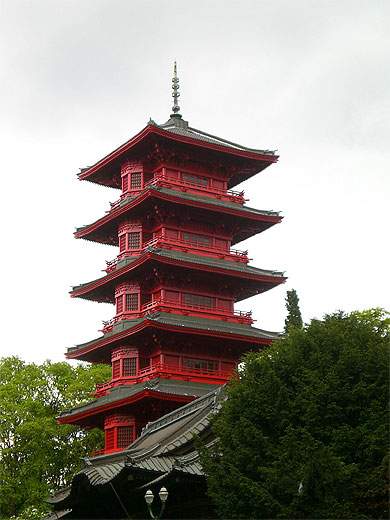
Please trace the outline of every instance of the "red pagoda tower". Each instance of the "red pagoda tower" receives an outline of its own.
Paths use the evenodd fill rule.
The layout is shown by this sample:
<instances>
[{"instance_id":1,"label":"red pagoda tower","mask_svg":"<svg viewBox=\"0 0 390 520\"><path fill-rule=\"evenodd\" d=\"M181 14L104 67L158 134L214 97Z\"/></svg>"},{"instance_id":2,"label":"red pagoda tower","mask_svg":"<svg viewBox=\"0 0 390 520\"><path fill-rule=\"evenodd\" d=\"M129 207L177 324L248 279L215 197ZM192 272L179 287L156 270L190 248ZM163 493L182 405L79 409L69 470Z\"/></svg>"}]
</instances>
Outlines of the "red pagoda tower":
<instances>
[{"instance_id":1,"label":"red pagoda tower","mask_svg":"<svg viewBox=\"0 0 390 520\"><path fill-rule=\"evenodd\" d=\"M204 395L229 380L243 353L269 345L277 335L253 327L251 313L235 310L235 303L272 288L285 281L283 273L248 266L248 253L230 247L282 221L279 213L246 207L243 192L230 189L277 161L274 151L249 149L190 127L180 114L176 63L173 82L174 111L164 125L158 125L151 120L141 132L92 166L82 170L78 178L122 190L120 198L101 219L76 231L75 237L119 247L118 257L107 263L106 276L73 288L71 296L115 305L115 316L104 324L101 337L68 349L67 358L112 365L112 380L97 387L95 400L85 405L63 411L58 419L60 423L70 423L89 428L98 427L105 430L105 447L99 454L121 451L135 440L144 426L188 402Z\"/></svg>"}]
</instances>

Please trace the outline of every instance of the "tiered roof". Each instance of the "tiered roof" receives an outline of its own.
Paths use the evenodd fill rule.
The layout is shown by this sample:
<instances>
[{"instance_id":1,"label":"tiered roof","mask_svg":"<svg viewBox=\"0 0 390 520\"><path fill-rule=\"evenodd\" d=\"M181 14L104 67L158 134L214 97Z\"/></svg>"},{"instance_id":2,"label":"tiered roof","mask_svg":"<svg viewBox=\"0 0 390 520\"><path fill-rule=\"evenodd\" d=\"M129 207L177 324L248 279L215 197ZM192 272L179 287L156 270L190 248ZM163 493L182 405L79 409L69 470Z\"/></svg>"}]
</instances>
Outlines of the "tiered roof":
<instances>
[{"instance_id":1,"label":"tiered roof","mask_svg":"<svg viewBox=\"0 0 390 520\"><path fill-rule=\"evenodd\" d=\"M89 418L93 415L96 427L103 427L104 423L104 415L109 410L110 412L141 400L147 397L153 399L171 400L180 403L185 403L191 401L208 393L216 386L213 384L187 381L163 379L155 379L141 383L132 385L122 385L111 389L109 393L98 398L88 403L61 411L59 417L57 418L59 423L65 423L70 422L82 425L84 419L87 419L87 424L90 425Z\"/></svg>"},{"instance_id":2,"label":"tiered roof","mask_svg":"<svg viewBox=\"0 0 390 520\"><path fill-rule=\"evenodd\" d=\"M85 343L68 348L67 358L73 358L90 360L110 362L110 350L125 339L130 338L147 330L159 329L178 334L185 334L189 331L192 334L211 337L217 337L224 340L229 339L233 344L245 342L246 348L250 343L254 347L268 344L279 337L278 333L263 330L244 323L239 323L186 315L161 312L149 313L143 318L123 320L119 321L113 325L113 329L100 337Z\"/></svg>"},{"instance_id":3,"label":"tiered roof","mask_svg":"<svg viewBox=\"0 0 390 520\"><path fill-rule=\"evenodd\" d=\"M165 124L159 125L150 120L147 126L132 138L93 165L82 169L78 176L80 180L85 180L117 188L120 188L120 177L116 171L121 161L146 153L148 148L160 140L173 143L177 146L180 144L216 153L221 153L221 157L229 154L231 164L237 168L237 172L230 179L228 187L231 188L263 170L271 164L277 162L278 158L275 151L252 149L226 140L191 127L180 116L174 115Z\"/></svg>"},{"instance_id":4,"label":"tiered roof","mask_svg":"<svg viewBox=\"0 0 390 520\"><path fill-rule=\"evenodd\" d=\"M184 192L164 187L150 185L137 197L127 197L120 201L116 207L105 216L88 225L77 228L74 237L105 243L112 245L117 245L117 236L112 234L112 230L118 225L118 219L123 218L123 215L135 210L141 211L149 199L158 199L189 207L197 207L208 212L234 216L242 223L243 230L235 234L232 244L242 241L282 221L279 212L254 209L235 202L231 202L207 196Z\"/></svg>"},{"instance_id":5,"label":"tiered roof","mask_svg":"<svg viewBox=\"0 0 390 520\"><path fill-rule=\"evenodd\" d=\"M118 268L105 276L87 283L74 286L71 293L72 297L80 297L96 301L103 301L114 303L114 284L123 277L139 269L146 262L153 261L163 264L173 264L181 268L193 269L197 270L202 266L202 271L242 279L250 279L252 292L248 294L241 294L240 300L271 288L285 281L284 273L256 268L240 262L236 262L172 250L151 247L146 250L143 255L136 257L127 257L118 263Z\"/></svg>"}]
</instances>

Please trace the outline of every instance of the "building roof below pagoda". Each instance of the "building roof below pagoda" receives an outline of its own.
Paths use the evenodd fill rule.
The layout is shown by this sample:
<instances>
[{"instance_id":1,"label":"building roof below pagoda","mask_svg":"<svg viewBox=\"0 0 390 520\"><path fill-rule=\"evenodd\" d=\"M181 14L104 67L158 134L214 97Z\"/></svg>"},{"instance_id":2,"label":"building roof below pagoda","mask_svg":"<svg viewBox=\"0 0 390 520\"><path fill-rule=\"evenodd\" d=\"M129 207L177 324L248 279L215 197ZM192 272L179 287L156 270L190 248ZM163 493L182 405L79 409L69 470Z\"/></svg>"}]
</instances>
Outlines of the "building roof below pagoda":
<instances>
[{"instance_id":1,"label":"building roof below pagoda","mask_svg":"<svg viewBox=\"0 0 390 520\"><path fill-rule=\"evenodd\" d=\"M205 395L146 425L138 439L122 452L85 459L83 469L74 476L70 487L56 492L48 502L55 511L69 511L63 518L87 518L81 514L85 511L90 512L88 518L103 518L95 515L95 511L102 511L108 493L112 495L112 485L120 496L130 517L143 518L145 513L144 493L148 489L158 492L161 486L166 486L170 494L167 504L166 518L187 518L186 513L179 513L175 508L184 499L179 490L183 486L202 496L204 502L206 489L204 475L194 444L194 434L198 436L210 447L216 442L210 426L210 418L220 410L221 402L227 398L223 387L219 387ZM121 508L120 503L110 499L111 514L107 512L107 518L115 518L115 511ZM194 507L190 508L187 513L194 515ZM194 516L205 517L205 511ZM213 511L208 501L209 514Z\"/></svg>"}]
</instances>

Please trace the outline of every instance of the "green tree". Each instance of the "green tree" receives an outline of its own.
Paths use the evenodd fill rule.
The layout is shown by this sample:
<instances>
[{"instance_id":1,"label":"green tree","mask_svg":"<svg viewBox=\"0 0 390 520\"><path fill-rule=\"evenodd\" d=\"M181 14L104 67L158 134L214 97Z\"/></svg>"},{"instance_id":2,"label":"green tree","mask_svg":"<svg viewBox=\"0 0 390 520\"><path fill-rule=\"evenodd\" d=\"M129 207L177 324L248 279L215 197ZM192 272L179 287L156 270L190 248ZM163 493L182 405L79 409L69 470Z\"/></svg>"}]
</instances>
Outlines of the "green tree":
<instances>
[{"instance_id":1,"label":"green tree","mask_svg":"<svg viewBox=\"0 0 390 520\"><path fill-rule=\"evenodd\" d=\"M227 388L228 400L223 403L222 410L213 420L213 428L220 441L213 451L202 449L202 462L208 478L208 490L220 516L226 518L388 518L388 472L389 314L379 308L361 313L355 312L348 315L341 312L325 316L323 320L314 320L303 329L293 328L286 337L276 342L267 350L246 355L240 377Z\"/></svg>"},{"instance_id":2,"label":"green tree","mask_svg":"<svg viewBox=\"0 0 390 520\"><path fill-rule=\"evenodd\" d=\"M0 486L1 492L0 515L6 517L19 514L29 508L35 507L39 511L45 507L44 502L51 491L66 485L74 472L79 466L81 457L90 455L94 447L102 442L102 432L94 430L87 433L74 426L57 424L56 417L62 409L91 400L91 393L96 383L109 379L110 375L110 368L102 365L73 367L67 363L52 363L48 361L41 365L27 364L17 357L9 357L0 359Z\"/></svg>"},{"instance_id":3,"label":"green tree","mask_svg":"<svg viewBox=\"0 0 390 520\"><path fill-rule=\"evenodd\" d=\"M302 318L299 306L299 299L296 290L293 289L287 292L285 300L288 314L285 320L285 333L289 332L292 327L301 328L303 325Z\"/></svg>"}]
</instances>

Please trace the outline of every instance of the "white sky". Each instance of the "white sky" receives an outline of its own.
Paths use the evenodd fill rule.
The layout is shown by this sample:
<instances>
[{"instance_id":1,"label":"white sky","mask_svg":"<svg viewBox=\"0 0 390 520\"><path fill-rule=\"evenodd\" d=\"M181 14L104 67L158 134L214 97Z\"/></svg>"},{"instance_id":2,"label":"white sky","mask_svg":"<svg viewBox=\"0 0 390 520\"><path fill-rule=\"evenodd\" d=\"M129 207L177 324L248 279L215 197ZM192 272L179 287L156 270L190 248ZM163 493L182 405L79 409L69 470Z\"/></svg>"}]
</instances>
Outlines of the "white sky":
<instances>
[{"instance_id":1,"label":"white sky","mask_svg":"<svg viewBox=\"0 0 390 520\"><path fill-rule=\"evenodd\" d=\"M116 257L116 248L73 239L73 229L101 217L120 193L76 179L79 167L89 166L140 131L151 117L158 123L166 122L171 110L171 81L173 60L177 59L181 90L180 106L189 125L250 147L278 149L280 161L242 186L254 208L281 210L285 221L237 246L248 250L255 266L285 271L289 279L285 285L239 304L240 309L253 309L257 327L281 331L285 323L285 290L296 288L305 322L340 308L347 311L389 305L388 259L389 247L389 30L390 2L374 0L237 1L221 0L114 0L42 1L0 0L1 106L2 272L2 327L0 356L17 354L27 361L62 360L67 347L98 337L101 320L114 316L113 306L69 298L69 287L101 276L106 261Z\"/></svg>"}]
</instances>

